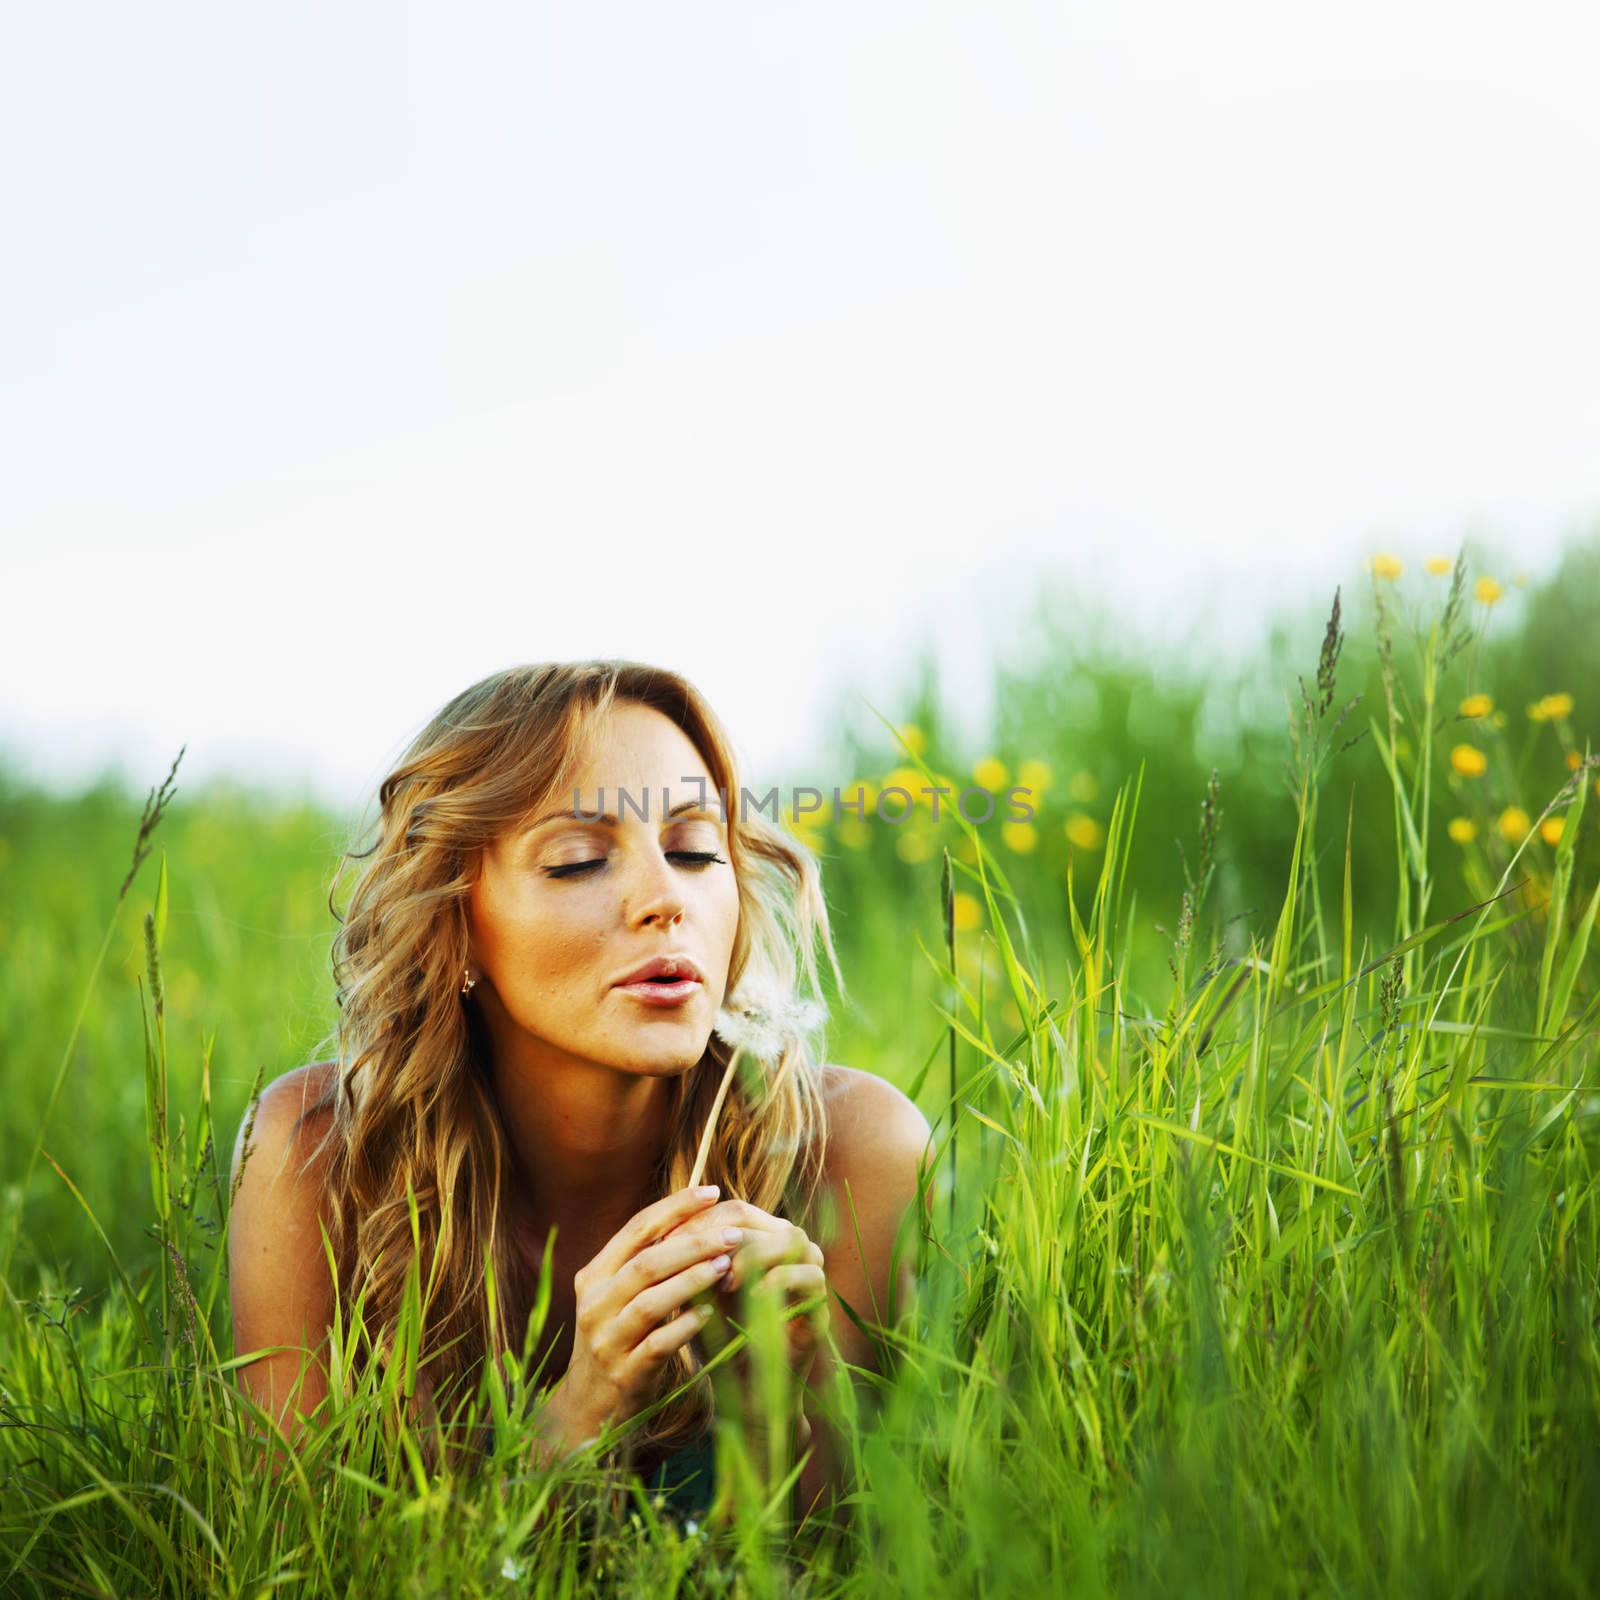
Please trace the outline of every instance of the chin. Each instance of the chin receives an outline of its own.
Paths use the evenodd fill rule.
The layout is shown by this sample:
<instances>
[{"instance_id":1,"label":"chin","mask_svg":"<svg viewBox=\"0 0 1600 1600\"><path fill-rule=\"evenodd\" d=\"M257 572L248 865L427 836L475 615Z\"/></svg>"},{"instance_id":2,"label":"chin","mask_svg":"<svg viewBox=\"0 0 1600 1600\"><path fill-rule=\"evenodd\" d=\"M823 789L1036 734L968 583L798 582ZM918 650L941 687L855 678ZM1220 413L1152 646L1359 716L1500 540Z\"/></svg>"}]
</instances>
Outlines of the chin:
<instances>
[{"instance_id":1,"label":"chin","mask_svg":"<svg viewBox=\"0 0 1600 1600\"><path fill-rule=\"evenodd\" d=\"M611 1061L618 1069L648 1076L663 1077L676 1077L693 1070L703 1059L707 1041L682 1046L662 1044L653 1049L643 1045L636 1051L620 1051Z\"/></svg>"}]
</instances>

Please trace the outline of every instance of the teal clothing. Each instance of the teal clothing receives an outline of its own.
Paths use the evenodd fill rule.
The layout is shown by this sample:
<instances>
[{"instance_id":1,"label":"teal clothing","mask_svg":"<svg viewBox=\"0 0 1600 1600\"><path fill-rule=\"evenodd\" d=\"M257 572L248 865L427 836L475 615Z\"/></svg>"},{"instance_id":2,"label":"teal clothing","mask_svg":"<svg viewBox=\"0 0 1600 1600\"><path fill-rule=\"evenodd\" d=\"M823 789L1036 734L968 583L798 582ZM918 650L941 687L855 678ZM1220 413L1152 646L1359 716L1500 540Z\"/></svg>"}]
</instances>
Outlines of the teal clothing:
<instances>
[{"instance_id":1,"label":"teal clothing","mask_svg":"<svg viewBox=\"0 0 1600 1600\"><path fill-rule=\"evenodd\" d=\"M648 1478L641 1477L649 1497L661 1493L665 1501L664 1509L684 1519L703 1517L711 1504L715 1487L715 1442L710 1436L667 1454Z\"/></svg>"}]
</instances>

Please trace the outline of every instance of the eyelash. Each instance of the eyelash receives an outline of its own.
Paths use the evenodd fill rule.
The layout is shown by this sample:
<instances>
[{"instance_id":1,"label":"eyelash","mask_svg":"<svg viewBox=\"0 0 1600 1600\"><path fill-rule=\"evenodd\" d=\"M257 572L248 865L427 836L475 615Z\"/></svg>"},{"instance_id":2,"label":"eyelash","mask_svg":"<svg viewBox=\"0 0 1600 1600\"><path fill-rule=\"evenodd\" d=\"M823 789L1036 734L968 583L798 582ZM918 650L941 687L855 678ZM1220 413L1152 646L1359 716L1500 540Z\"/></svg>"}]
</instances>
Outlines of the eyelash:
<instances>
[{"instance_id":1,"label":"eyelash","mask_svg":"<svg viewBox=\"0 0 1600 1600\"><path fill-rule=\"evenodd\" d=\"M669 858L684 860L697 869L716 863L726 864L724 858L714 852L668 851ZM589 861L545 868L546 875L553 878L563 878L580 875L604 864L604 858Z\"/></svg>"}]
</instances>

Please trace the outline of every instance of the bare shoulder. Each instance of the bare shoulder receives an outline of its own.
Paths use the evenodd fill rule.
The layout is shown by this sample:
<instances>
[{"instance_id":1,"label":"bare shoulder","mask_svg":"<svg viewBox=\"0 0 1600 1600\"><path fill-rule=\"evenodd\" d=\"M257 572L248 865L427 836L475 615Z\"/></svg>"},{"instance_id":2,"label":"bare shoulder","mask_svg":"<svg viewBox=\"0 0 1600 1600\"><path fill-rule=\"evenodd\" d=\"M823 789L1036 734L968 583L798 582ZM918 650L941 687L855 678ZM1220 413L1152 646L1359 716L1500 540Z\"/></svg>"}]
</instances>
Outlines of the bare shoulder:
<instances>
[{"instance_id":1,"label":"bare shoulder","mask_svg":"<svg viewBox=\"0 0 1600 1600\"><path fill-rule=\"evenodd\" d=\"M242 1120L235 1142L230 1183L233 1197L229 1218L229 1251L235 1294L250 1294L264 1267L271 1294L280 1291L286 1273L308 1273L317 1278L324 1269L321 1236L329 1152L322 1146L333 1112L320 1106L320 1097L332 1083L333 1063L319 1063L294 1069L267 1084Z\"/></svg>"},{"instance_id":2,"label":"bare shoulder","mask_svg":"<svg viewBox=\"0 0 1600 1600\"><path fill-rule=\"evenodd\" d=\"M823 1068L821 1087L827 1125L819 1183L827 1198L820 1199L815 1221L824 1237L831 1237L842 1216L874 1214L886 1219L902 1216L916 1194L919 1169L924 1172L924 1205L931 1205L934 1153L929 1120L911 1098L888 1080L848 1066L831 1064Z\"/></svg>"},{"instance_id":3,"label":"bare shoulder","mask_svg":"<svg viewBox=\"0 0 1600 1600\"><path fill-rule=\"evenodd\" d=\"M324 1094L332 1085L335 1063L324 1062L301 1066L279 1076L263 1088L253 1108L242 1118L235 1142L232 1163L233 1181L237 1182L242 1160L248 1155L252 1176L257 1182L279 1175L291 1157L299 1157L296 1168L323 1137L332 1112L318 1108Z\"/></svg>"},{"instance_id":4,"label":"bare shoulder","mask_svg":"<svg viewBox=\"0 0 1600 1600\"><path fill-rule=\"evenodd\" d=\"M269 1083L242 1119L233 1159L232 1200L228 1217L229 1276L235 1350L244 1361L239 1373L247 1393L274 1418L283 1419L286 1405L308 1412L326 1395L326 1373L317 1361L301 1372L302 1352L317 1347L333 1313L334 1290L324 1238L327 1216L326 1152L320 1148L333 1112L319 1106L319 1096L331 1085L332 1063L319 1063L294 1069Z\"/></svg>"},{"instance_id":5,"label":"bare shoulder","mask_svg":"<svg viewBox=\"0 0 1600 1600\"><path fill-rule=\"evenodd\" d=\"M882 1156L897 1156L909 1149L919 1153L932 1136L927 1118L913 1100L887 1079L847 1066L830 1063L822 1068L822 1094L827 1113L826 1165L831 1168L835 1162L856 1166Z\"/></svg>"},{"instance_id":6,"label":"bare shoulder","mask_svg":"<svg viewBox=\"0 0 1600 1600\"><path fill-rule=\"evenodd\" d=\"M932 1210L935 1154L928 1120L913 1100L894 1084L871 1073L836 1064L823 1068L821 1088L828 1124L820 1184L811 1215L813 1238L824 1253L826 1276L836 1297L865 1315L886 1315L908 1295L915 1249L907 1246L907 1222L921 1197L923 1212ZM857 1329L841 1315L836 1331L845 1361L870 1366L875 1356Z\"/></svg>"}]
</instances>

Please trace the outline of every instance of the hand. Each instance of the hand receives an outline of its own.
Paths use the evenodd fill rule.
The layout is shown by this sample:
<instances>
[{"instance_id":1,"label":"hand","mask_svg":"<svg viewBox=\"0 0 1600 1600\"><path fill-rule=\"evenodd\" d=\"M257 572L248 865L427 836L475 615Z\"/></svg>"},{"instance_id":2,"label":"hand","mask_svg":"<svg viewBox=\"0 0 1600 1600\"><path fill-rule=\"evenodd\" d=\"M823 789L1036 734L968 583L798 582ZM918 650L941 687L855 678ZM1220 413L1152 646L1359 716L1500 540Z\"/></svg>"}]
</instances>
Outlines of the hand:
<instances>
[{"instance_id":1,"label":"hand","mask_svg":"<svg viewBox=\"0 0 1600 1600\"><path fill-rule=\"evenodd\" d=\"M710 1304L690 1305L691 1300L712 1287L728 1268L733 1241L723 1239L729 1222L714 1201L686 1187L637 1212L575 1276L576 1311L573 1353L557 1391L566 1424L581 1438L594 1438L605 1423L621 1424L655 1398L657 1381L666 1361L710 1319Z\"/></svg>"},{"instance_id":2,"label":"hand","mask_svg":"<svg viewBox=\"0 0 1600 1600\"><path fill-rule=\"evenodd\" d=\"M809 1301L819 1302L786 1321L788 1363L799 1386L807 1383L831 1321L823 1252L802 1228L744 1201L730 1199L713 1205L703 1216L678 1225L688 1229L736 1225L746 1232L716 1297L726 1311L747 1293L777 1295L786 1306ZM742 1376L748 1376L747 1346L733 1359Z\"/></svg>"}]
</instances>

